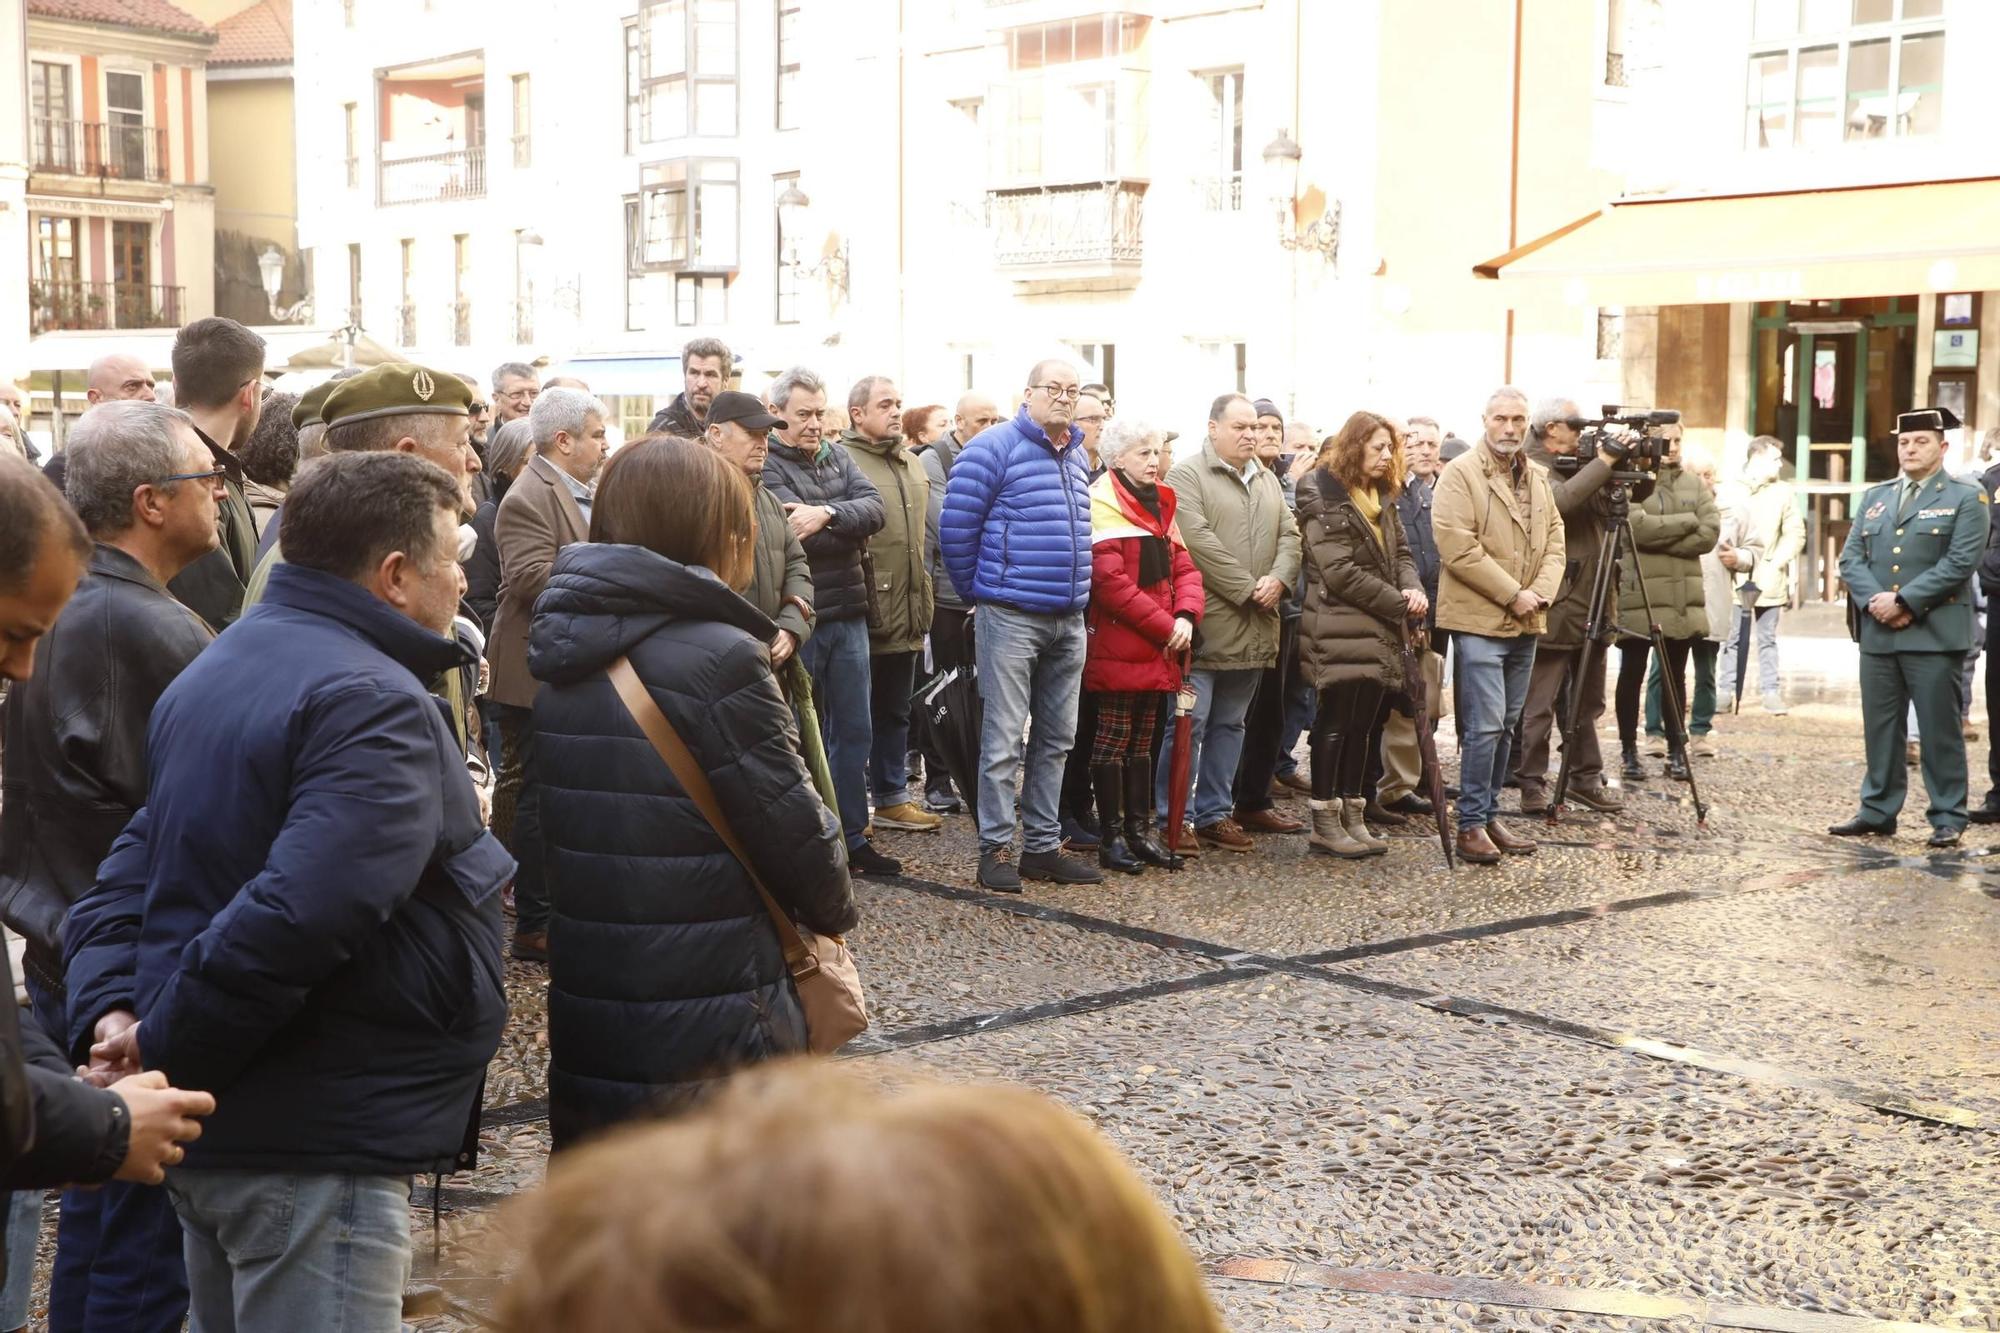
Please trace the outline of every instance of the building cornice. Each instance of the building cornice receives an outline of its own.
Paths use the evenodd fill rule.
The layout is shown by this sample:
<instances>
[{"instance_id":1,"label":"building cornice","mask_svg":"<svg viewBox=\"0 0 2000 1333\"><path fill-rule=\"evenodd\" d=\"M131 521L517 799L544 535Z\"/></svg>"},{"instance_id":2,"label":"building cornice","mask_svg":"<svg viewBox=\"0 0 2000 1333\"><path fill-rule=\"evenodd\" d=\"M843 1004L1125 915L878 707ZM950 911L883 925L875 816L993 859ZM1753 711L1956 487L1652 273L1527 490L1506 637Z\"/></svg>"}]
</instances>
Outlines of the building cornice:
<instances>
[{"instance_id":1,"label":"building cornice","mask_svg":"<svg viewBox=\"0 0 2000 1333\"><path fill-rule=\"evenodd\" d=\"M176 34L103 24L30 16L26 25L29 50L100 56L139 57L164 63L203 65L216 40L212 37Z\"/></svg>"},{"instance_id":2,"label":"building cornice","mask_svg":"<svg viewBox=\"0 0 2000 1333\"><path fill-rule=\"evenodd\" d=\"M211 63L206 66L206 74L209 84L260 81L289 80L293 79L293 64L289 61L277 62L249 62L220 65Z\"/></svg>"}]
</instances>

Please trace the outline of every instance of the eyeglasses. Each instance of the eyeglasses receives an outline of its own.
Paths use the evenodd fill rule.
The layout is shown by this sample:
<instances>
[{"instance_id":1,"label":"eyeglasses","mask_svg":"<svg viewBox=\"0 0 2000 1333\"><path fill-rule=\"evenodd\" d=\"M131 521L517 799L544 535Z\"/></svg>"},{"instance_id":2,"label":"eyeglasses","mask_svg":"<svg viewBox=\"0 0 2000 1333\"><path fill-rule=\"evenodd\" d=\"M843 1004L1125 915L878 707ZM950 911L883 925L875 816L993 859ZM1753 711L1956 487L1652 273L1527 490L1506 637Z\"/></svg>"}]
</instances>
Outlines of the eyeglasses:
<instances>
[{"instance_id":1,"label":"eyeglasses","mask_svg":"<svg viewBox=\"0 0 2000 1333\"><path fill-rule=\"evenodd\" d=\"M1054 384L1040 384L1033 387L1043 392L1052 399L1058 399L1074 401L1080 397L1081 389L1077 386L1066 387Z\"/></svg>"},{"instance_id":2,"label":"eyeglasses","mask_svg":"<svg viewBox=\"0 0 2000 1333\"><path fill-rule=\"evenodd\" d=\"M516 390L498 393L495 397L511 402L519 402L524 400L532 402L538 394L539 390L531 388L521 388Z\"/></svg>"},{"instance_id":3,"label":"eyeglasses","mask_svg":"<svg viewBox=\"0 0 2000 1333\"><path fill-rule=\"evenodd\" d=\"M471 416L476 417L481 417L487 415L490 409L488 404L475 402L469 405L468 411Z\"/></svg>"},{"instance_id":4,"label":"eyeglasses","mask_svg":"<svg viewBox=\"0 0 2000 1333\"><path fill-rule=\"evenodd\" d=\"M172 474L162 478L158 484L163 485L185 480L206 480L213 484L221 484L227 477L226 467L219 465L210 470L190 473Z\"/></svg>"}]
</instances>

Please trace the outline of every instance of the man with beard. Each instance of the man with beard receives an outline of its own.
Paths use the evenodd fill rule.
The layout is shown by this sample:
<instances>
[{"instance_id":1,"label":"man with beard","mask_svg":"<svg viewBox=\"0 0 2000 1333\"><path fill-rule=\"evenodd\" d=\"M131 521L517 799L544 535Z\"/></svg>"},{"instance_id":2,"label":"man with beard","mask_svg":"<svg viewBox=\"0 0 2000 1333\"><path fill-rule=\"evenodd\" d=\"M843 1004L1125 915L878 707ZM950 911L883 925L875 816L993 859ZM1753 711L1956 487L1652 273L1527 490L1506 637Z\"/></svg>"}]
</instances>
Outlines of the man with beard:
<instances>
[{"instance_id":1,"label":"man with beard","mask_svg":"<svg viewBox=\"0 0 2000 1333\"><path fill-rule=\"evenodd\" d=\"M684 378L684 391L652 418L648 428L649 433L667 433L691 439L701 439L711 404L729 383L733 358L727 345L717 338L701 337L686 343L681 356Z\"/></svg>"}]
</instances>

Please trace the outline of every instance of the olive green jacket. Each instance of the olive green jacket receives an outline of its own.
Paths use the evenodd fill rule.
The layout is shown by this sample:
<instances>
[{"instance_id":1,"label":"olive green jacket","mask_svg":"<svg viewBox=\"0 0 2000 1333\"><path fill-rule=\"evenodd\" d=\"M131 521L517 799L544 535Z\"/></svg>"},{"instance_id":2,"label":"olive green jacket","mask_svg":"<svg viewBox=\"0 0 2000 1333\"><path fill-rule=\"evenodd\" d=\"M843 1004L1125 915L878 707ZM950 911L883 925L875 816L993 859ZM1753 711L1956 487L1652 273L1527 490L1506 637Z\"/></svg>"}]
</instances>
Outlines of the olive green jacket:
<instances>
[{"instance_id":1,"label":"olive green jacket","mask_svg":"<svg viewBox=\"0 0 2000 1333\"><path fill-rule=\"evenodd\" d=\"M867 540L867 553L874 572L870 596L870 652L883 654L920 651L935 608L934 586L924 557L929 507L929 477L919 458L908 452L901 437L874 442L849 429L839 440L860 472L879 491L885 518L884 526Z\"/></svg>"},{"instance_id":2,"label":"olive green jacket","mask_svg":"<svg viewBox=\"0 0 2000 1333\"><path fill-rule=\"evenodd\" d=\"M782 630L790 631L802 646L812 632L810 613L800 608L800 600L807 609L814 605L814 587L808 561L801 543L792 530L782 503L763 486L760 474L749 478L754 493L755 543L752 581L744 596Z\"/></svg>"},{"instance_id":3,"label":"olive green jacket","mask_svg":"<svg viewBox=\"0 0 2000 1333\"><path fill-rule=\"evenodd\" d=\"M1630 510L1630 532L1639 553L1637 571L1627 568L1619 590L1619 626L1622 632L1644 638L1650 635L1645 598L1650 598L1651 610L1668 640L1707 638L1708 629L1707 603L1700 557L1716 548L1722 527L1716 499L1698 476L1671 464L1660 469L1653 494Z\"/></svg>"},{"instance_id":4,"label":"olive green jacket","mask_svg":"<svg viewBox=\"0 0 2000 1333\"><path fill-rule=\"evenodd\" d=\"M1271 574L1290 591L1297 588L1302 565L1302 543L1299 529L1276 474L1259 464L1248 480L1217 457L1212 445L1204 443L1200 454L1177 463L1166 480L1178 498L1177 523L1191 557L1202 575L1206 601L1194 667L1205 670L1263 669L1277 664L1281 614L1277 606L1267 611L1250 600L1258 579Z\"/></svg>"}]
</instances>

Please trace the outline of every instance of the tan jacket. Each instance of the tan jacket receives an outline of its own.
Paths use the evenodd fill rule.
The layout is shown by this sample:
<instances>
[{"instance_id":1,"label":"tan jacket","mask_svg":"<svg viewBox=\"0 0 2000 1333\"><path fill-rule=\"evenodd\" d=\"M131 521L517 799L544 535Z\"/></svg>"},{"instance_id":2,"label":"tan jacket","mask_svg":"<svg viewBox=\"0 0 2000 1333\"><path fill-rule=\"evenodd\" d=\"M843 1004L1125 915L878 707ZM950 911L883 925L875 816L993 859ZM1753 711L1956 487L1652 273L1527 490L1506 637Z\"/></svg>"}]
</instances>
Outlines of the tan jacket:
<instances>
[{"instance_id":1,"label":"tan jacket","mask_svg":"<svg viewBox=\"0 0 2000 1333\"><path fill-rule=\"evenodd\" d=\"M1247 485L1239 472L1221 461L1210 444L1204 443L1199 454L1176 463L1167 480L1178 498L1177 522L1188 551L1202 576L1207 601L1193 666L1206 670L1261 669L1277 664L1281 611L1259 607L1249 599L1258 579L1271 574L1289 589L1297 587L1302 564L1302 540L1277 474L1260 465Z\"/></svg>"},{"instance_id":2,"label":"tan jacket","mask_svg":"<svg viewBox=\"0 0 2000 1333\"><path fill-rule=\"evenodd\" d=\"M545 588L558 551L565 545L587 540L587 526L577 502L553 463L538 454L522 469L498 507L494 531L501 564L501 584L494 626L487 652L491 673L489 697L494 703L525 708L533 705L538 686L526 666L529 632L535 602Z\"/></svg>"},{"instance_id":3,"label":"tan jacket","mask_svg":"<svg viewBox=\"0 0 2000 1333\"><path fill-rule=\"evenodd\" d=\"M1562 584L1566 556L1564 530L1545 467L1525 459L1527 502L1523 507L1515 492L1508 461L1497 456L1482 442L1444 467L1433 497L1433 529L1441 564L1437 625L1442 629L1498 638L1543 634L1547 625L1544 611L1521 620L1507 606L1524 587L1553 602Z\"/></svg>"}]
</instances>

